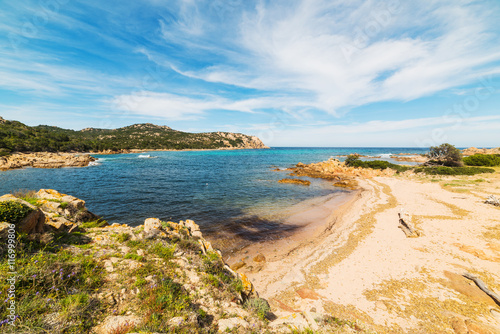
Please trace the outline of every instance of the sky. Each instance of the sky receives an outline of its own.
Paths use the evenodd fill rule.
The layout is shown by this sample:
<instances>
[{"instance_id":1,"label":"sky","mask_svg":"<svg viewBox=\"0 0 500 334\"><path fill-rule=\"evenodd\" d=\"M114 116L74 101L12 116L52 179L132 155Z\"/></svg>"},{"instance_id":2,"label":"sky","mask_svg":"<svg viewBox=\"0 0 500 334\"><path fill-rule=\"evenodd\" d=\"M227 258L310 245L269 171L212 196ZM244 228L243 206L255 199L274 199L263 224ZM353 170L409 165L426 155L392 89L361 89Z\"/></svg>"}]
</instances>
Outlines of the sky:
<instances>
[{"instance_id":1,"label":"sky","mask_svg":"<svg viewBox=\"0 0 500 334\"><path fill-rule=\"evenodd\" d=\"M101 0L0 0L0 117L31 125L46 124L79 130L86 127L116 128L138 123L152 123L190 132L227 131L258 135L268 146L331 147L428 147L447 142L460 147L500 147L500 1L442 0L411 1L407 0L370 1L348 0L139 0L132 1Z\"/></svg>"}]
</instances>

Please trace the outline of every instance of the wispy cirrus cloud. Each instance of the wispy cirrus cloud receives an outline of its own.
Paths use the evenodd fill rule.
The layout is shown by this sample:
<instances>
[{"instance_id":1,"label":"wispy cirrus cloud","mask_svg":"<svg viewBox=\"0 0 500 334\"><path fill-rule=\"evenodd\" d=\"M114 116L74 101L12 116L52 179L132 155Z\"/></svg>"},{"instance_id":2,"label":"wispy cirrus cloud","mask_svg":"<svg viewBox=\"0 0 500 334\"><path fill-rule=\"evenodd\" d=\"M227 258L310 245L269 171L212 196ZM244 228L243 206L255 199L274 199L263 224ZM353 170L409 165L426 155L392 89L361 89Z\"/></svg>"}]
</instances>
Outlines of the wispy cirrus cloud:
<instances>
[{"instance_id":1,"label":"wispy cirrus cloud","mask_svg":"<svg viewBox=\"0 0 500 334\"><path fill-rule=\"evenodd\" d=\"M301 1L268 3L263 1L253 9L235 13L241 20L232 33L222 35L234 39L229 43L214 44L212 33L204 35L200 28L207 19L199 8L199 2L190 2L191 12L185 9L182 26L161 23L163 37L170 42L177 43L193 38L193 43L199 48L207 47L223 57L224 61L199 68L179 63L171 65L181 75L214 83L222 83L265 91L272 90L292 95L300 91L306 98L304 105L334 114L340 109L383 101L407 101L434 94L443 90L469 83L488 73L500 74L500 46L493 41L500 35L491 12L493 2L449 1L445 0L416 5L394 1L391 6L369 1ZM223 23L219 29L228 29ZM189 25L191 17L194 23Z\"/></svg>"}]
</instances>

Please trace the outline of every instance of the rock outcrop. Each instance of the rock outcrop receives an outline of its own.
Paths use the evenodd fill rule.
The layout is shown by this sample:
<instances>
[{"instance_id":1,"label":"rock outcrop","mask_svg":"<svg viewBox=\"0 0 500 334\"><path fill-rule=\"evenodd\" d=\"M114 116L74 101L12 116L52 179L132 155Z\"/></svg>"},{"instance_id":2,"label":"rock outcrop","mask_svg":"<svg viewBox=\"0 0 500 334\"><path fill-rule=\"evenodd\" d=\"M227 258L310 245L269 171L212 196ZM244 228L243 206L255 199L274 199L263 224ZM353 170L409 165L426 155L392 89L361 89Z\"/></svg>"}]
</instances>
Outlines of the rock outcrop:
<instances>
[{"instance_id":1,"label":"rock outcrop","mask_svg":"<svg viewBox=\"0 0 500 334\"><path fill-rule=\"evenodd\" d=\"M87 154L56 153L42 152L37 152L35 153L16 153L6 156L0 157L0 170L5 170L22 168L26 167L41 168L51 168L74 167L82 167L87 166L97 159Z\"/></svg>"},{"instance_id":2,"label":"rock outcrop","mask_svg":"<svg viewBox=\"0 0 500 334\"><path fill-rule=\"evenodd\" d=\"M30 212L19 222L15 223L17 232L27 233L34 239L46 238L46 240L52 240L52 238L43 237L44 233L75 232L80 230L79 225L86 222L99 220L100 217L90 212L85 206L85 201L79 199L75 197L60 193L51 189L42 189L29 198L30 202L27 201L10 194L4 195L0 197L0 202L11 201L19 203L30 209Z\"/></svg>"},{"instance_id":3,"label":"rock outcrop","mask_svg":"<svg viewBox=\"0 0 500 334\"><path fill-rule=\"evenodd\" d=\"M335 186L351 189L357 188L357 184L356 177L369 178L380 176L392 176L397 172L389 168L382 170L367 168L345 166L345 164L336 159L331 158L331 159L322 162L307 164L299 163L293 168L289 168L288 170L292 171L291 175L296 176L306 176L316 178L320 178L332 181Z\"/></svg>"},{"instance_id":4,"label":"rock outcrop","mask_svg":"<svg viewBox=\"0 0 500 334\"><path fill-rule=\"evenodd\" d=\"M481 148L472 147L462 150L462 154L465 156L470 156L476 154L500 154L500 147L488 149L486 148Z\"/></svg>"},{"instance_id":5,"label":"rock outcrop","mask_svg":"<svg viewBox=\"0 0 500 334\"><path fill-rule=\"evenodd\" d=\"M224 143L226 147L244 149L257 149L270 148L264 144L258 137L254 136L246 135L238 133L224 132L217 132L217 134Z\"/></svg>"},{"instance_id":6,"label":"rock outcrop","mask_svg":"<svg viewBox=\"0 0 500 334\"><path fill-rule=\"evenodd\" d=\"M301 185L308 186L312 183L308 180L294 179L286 178L278 181L280 183L284 183L297 184Z\"/></svg>"},{"instance_id":7,"label":"rock outcrop","mask_svg":"<svg viewBox=\"0 0 500 334\"><path fill-rule=\"evenodd\" d=\"M15 223L17 232L23 232L28 234L18 247L18 252L29 240L59 248L66 258L76 256L79 261L70 260L68 272L64 271L63 259L54 258L57 269L35 272L33 267L39 260L32 259L30 291L47 288L35 284L44 284L43 276L51 277L55 275L58 281L68 280L65 284L69 294L85 295L94 307L99 306L101 311L89 313L88 319L83 319L94 326L85 332L103 334L137 332L156 326L156 332L219 332L252 329L257 332L266 331L266 322L245 305L247 301L260 299L253 285L246 276L232 270L225 264L219 251L213 248L210 242L205 240L199 226L192 220L181 221L177 223L153 218L146 219L143 225L134 227L123 224L104 225L87 221L98 217L87 211L84 200L49 189L42 189L37 192L22 197L29 202L9 194L0 197L0 201L15 201L27 206L32 210L21 223ZM36 314L41 319L37 326L41 325L48 333L63 333L74 323L66 320L72 315L51 307L49 301L59 298L64 299L67 292L51 294L50 288L43 297L48 304L46 313ZM68 284L80 285L72 276L77 274L78 262L96 258L101 263L98 275L104 275L98 288L86 291L72 287ZM4 231L13 222L0 222L0 238L6 238ZM151 320L152 312L160 312L165 319L161 322ZM157 293L172 300L154 300ZM3 241L0 245L0 253L5 251ZM29 329L28 325L23 322L23 329ZM77 249L74 244L86 246ZM25 268L19 268L20 276ZM150 306L147 298L153 298ZM263 299L261 305L269 305ZM166 309L161 311L162 302Z\"/></svg>"}]
</instances>

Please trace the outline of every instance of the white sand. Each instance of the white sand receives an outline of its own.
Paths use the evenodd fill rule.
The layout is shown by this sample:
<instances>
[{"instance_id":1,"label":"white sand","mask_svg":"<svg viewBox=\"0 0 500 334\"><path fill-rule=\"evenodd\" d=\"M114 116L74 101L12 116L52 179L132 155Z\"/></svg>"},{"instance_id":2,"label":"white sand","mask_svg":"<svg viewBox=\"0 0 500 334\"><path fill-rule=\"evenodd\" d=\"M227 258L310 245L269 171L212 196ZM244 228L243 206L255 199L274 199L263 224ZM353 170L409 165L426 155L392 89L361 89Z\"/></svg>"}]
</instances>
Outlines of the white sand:
<instances>
[{"instance_id":1,"label":"white sand","mask_svg":"<svg viewBox=\"0 0 500 334\"><path fill-rule=\"evenodd\" d=\"M478 303L471 297L452 288L443 271L459 274L468 271L481 278L493 290L500 294L500 240L496 237L484 237L484 233L495 227L500 235L500 208L483 203L488 194L500 194L500 179L498 173L488 176L459 177L462 187L442 186L453 181L432 182L414 177L379 177L359 181L363 191L352 200L321 221L321 226L316 226L315 233L303 234L298 238L248 248L249 266L239 269L250 278L262 297L270 301L277 316L288 315L292 310L303 311L310 310L358 321L368 328L383 332L429 332L458 333L456 320L473 326L480 326L484 332L500 333L500 320L492 316L491 309L500 308L470 281L458 276L455 284L463 284L484 299ZM422 234L419 238L407 238L399 227L398 212L403 209L413 216L412 222ZM263 264L250 261L256 253L262 253L268 261ZM473 182L481 177L486 182ZM378 291L373 289L386 287Z\"/></svg>"}]
</instances>

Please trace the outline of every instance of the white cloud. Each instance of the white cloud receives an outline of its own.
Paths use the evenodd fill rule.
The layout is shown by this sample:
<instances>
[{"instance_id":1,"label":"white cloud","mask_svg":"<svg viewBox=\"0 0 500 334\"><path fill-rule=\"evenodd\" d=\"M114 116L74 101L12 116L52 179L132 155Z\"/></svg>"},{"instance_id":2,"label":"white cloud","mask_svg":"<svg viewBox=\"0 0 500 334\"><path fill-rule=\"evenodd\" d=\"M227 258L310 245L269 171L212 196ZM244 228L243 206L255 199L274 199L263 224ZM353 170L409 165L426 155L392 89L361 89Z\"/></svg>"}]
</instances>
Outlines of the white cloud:
<instances>
[{"instance_id":1,"label":"white cloud","mask_svg":"<svg viewBox=\"0 0 500 334\"><path fill-rule=\"evenodd\" d=\"M267 108L281 109L293 115L290 116L301 119L304 115L304 110L303 100L291 97L263 97L249 98L237 100L208 94L193 96L184 96L176 94L145 91L141 91L130 94L125 94L117 96L109 101L110 105L113 109L123 110L128 112L165 118L171 120L176 120L197 119L206 115L207 112L214 110L224 110L256 114L262 112L261 110Z\"/></svg>"},{"instance_id":2,"label":"white cloud","mask_svg":"<svg viewBox=\"0 0 500 334\"><path fill-rule=\"evenodd\" d=\"M298 92L307 97L300 104L325 111L335 115L339 108L357 106L374 102L393 100L405 101L427 96L446 89L473 82L486 72L500 73L500 66L494 64L500 60L500 46L495 41L499 33L492 14L499 11L486 2L482 5L468 1L455 1L443 0L416 4L394 1L398 6L386 5L372 1L304 1L260 3L256 10L241 13L241 22L230 48L225 44L218 45L220 54L226 51L227 62L200 69L193 69L181 64L172 68L180 74L214 83L225 83L242 87L276 91L293 96ZM169 26L169 35L195 36L195 43L202 48L213 41L212 37L201 38L199 32L186 31L184 26L175 31L175 26ZM200 13L196 12L196 18L200 21Z\"/></svg>"},{"instance_id":3,"label":"white cloud","mask_svg":"<svg viewBox=\"0 0 500 334\"><path fill-rule=\"evenodd\" d=\"M265 139L266 145L277 146L322 146L326 147L347 146L373 146L408 147L436 145L445 142L449 142L457 146L498 146L495 140L500 129L500 116L483 116L463 118L432 117L390 121L382 121L378 120L348 125L336 125L308 127L287 127L283 129L277 129L272 127L264 128L257 134ZM432 133L438 129L438 137Z\"/></svg>"}]
</instances>

